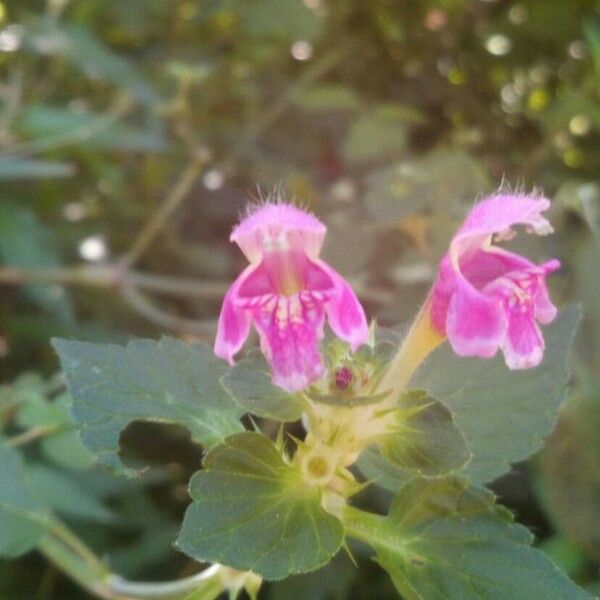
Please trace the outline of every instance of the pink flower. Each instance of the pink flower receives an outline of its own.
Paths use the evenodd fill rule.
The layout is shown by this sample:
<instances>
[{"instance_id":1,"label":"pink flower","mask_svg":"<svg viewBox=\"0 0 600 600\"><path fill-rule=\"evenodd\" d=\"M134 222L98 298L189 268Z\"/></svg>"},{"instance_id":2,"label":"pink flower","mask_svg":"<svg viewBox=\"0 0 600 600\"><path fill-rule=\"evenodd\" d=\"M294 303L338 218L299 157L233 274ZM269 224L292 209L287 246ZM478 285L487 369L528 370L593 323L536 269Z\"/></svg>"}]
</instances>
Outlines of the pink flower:
<instances>
[{"instance_id":1,"label":"pink flower","mask_svg":"<svg viewBox=\"0 0 600 600\"><path fill-rule=\"evenodd\" d=\"M271 366L273 383L291 392L303 389L321 377L326 371L317 345L322 336L326 316L335 335L351 344L353 350L367 340L368 328L363 309L350 286L338 273L318 258L327 228L315 216L292 205L281 203L266 203L252 209L233 231L229 239L237 243L250 263L228 290L222 306L214 349L216 354L233 364L233 357L239 351L247 337L252 323L259 334L262 352Z\"/></svg>"},{"instance_id":2,"label":"pink flower","mask_svg":"<svg viewBox=\"0 0 600 600\"><path fill-rule=\"evenodd\" d=\"M538 266L524 257L509 252L492 244L492 240L509 240L515 233L511 227L519 224L524 225L528 232L544 235L553 231L548 221L540 214L551 206L548 199L518 194L496 194L476 204L451 242L449 251L442 260L431 297L431 314L433 325L439 332L447 336L455 352L462 356L493 357L499 348L503 352L507 366L511 369L523 369L537 366L543 358L544 342L538 323L547 324L555 318L557 311L549 297L544 277L560 267L559 261L554 259Z\"/></svg>"}]
</instances>

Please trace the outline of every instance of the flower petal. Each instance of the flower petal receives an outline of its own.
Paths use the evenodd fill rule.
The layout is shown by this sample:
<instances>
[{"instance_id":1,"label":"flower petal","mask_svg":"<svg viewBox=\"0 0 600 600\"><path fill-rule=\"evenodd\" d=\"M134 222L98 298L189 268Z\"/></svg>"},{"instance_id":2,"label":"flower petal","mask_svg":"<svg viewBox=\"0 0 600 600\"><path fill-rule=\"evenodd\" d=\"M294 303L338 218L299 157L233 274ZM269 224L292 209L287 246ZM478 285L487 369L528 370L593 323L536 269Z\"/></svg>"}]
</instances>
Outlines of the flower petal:
<instances>
[{"instance_id":1,"label":"flower petal","mask_svg":"<svg viewBox=\"0 0 600 600\"><path fill-rule=\"evenodd\" d=\"M513 226L519 224L524 225L531 231L540 235L544 235L553 232L551 224L540 214L549 208L551 202L546 198L520 194L496 194L485 199L475 205L451 242L450 253L454 262L470 248L482 247L495 233L505 237Z\"/></svg>"},{"instance_id":2,"label":"flower petal","mask_svg":"<svg viewBox=\"0 0 600 600\"><path fill-rule=\"evenodd\" d=\"M257 262L262 258L266 239L280 241L302 250L311 258L316 258L320 251L326 231L326 226L312 214L293 205L280 202L268 202L251 207L249 213L234 229L229 240L237 243L250 262Z\"/></svg>"},{"instance_id":3,"label":"flower petal","mask_svg":"<svg viewBox=\"0 0 600 600\"><path fill-rule=\"evenodd\" d=\"M252 274L255 269L255 266L248 266L231 286L224 298L218 322L217 333L214 346L214 350L215 354L233 364L235 354L240 350L246 339L249 333L251 322L250 314L243 308L239 306L239 291L243 284Z\"/></svg>"},{"instance_id":4,"label":"flower petal","mask_svg":"<svg viewBox=\"0 0 600 600\"><path fill-rule=\"evenodd\" d=\"M295 392L304 389L322 376L325 370L319 350L318 342L323 337L324 313L321 300L308 291L290 297L282 296L274 296L253 310L254 324L260 336L262 350L272 369L272 382L290 392Z\"/></svg>"},{"instance_id":5,"label":"flower petal","mask_svg":"<svg viewBox=\"0 0 600 600\"><path fill-rule=\"evenodd\" d=\"M356 350L360 345L366 342L369 336L369 329L363 308L350 285L339 273L320 260L318 263L329 276L333 282L336 291L326 307L327 316L331 328L338 337L350 343L352 350Z\"/></svg>"},{"instance_id":6,"label":"flower petal","mask_svg":"<svg viewBox=\"0 0 600 600\"><path fill-rule=\"evenodd\" d=\"M477 203L476 203L466 219L459 232L461 234L482 234L504 233L514 225L519 224L530 226L534 232L541 235L551 233L552 229L547 220L540 215L550 207L550 202L547 198L524 194L495 194Z\"/></svg>"},{"instance_id":7,"label":"flower petal","mask_svg":"<svg viewBox=\"0 0 600 600\"><path fill-rule=\"evenodd\" d=\"M464 276L475 288L480 290L493 281L502 277L511 272L538 268L535 264L526 258L508 251L502 248L494 246L490 246L484 249L480 249L470 252L459 260L460 270Z\"/></svg>"},{"instance_id":8,"label":"flower petal","mask_svg":"<svg viewBox=\"0 0 600 600\"><path fill-rule=\"evenodd\" d=\"M503 309L498 301L483 294L470 285L465 279L459 276L456 281L456 289L449 303L446 321L446 334L453 349L459 356L476 356L487 358L494 356L504 335L506 327L506 320Z\"/></svg>"},{"instance_id":9,"label":"flower petal","mask_svg":"<svg viewBox=\"0 0 600 600\"><path fill-rule=\"evenodd\" d=\"M507 332L501 346L508 367L512 370L533 368L542 362L545 344L541 333L534 320L533 309L523 310L517 308L509 311Z\"/></svg>"},{"instance_id":10,"label":"flower petal","mask_svg":"<svg viewBox=\"0 0 600 600\"><path fill-rule=\"evenodd\" d=\"M538 285L537 291L534 297L534 315L536 320L543 324L547 324L553 321L557 314L557 309L550 299L548 289L545 280L545 275L560 268L560 262L556 259L547 262L540 267L546 272L540 278Z\"/></svg>"}]
</instances>

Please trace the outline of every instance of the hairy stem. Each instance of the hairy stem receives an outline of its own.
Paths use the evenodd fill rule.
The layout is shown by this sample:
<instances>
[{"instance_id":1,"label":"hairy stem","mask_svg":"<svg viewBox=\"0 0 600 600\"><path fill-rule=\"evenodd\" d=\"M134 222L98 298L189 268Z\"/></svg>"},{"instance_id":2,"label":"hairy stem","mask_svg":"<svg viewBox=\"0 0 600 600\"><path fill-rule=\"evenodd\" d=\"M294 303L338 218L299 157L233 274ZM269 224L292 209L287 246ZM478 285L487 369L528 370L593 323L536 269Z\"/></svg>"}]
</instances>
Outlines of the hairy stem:
<instances>
[{"instance_id":1,"label":"hairy stem","mask_svg":"<svg viewBox=\"0 0 600 600\"><path fill-rule=\"evenodd\" d=\"M431 301L428 297L415 319L381 382L378 387L378 391L391 390L390 399L395 402L416 370L427 356L444 341L445 337L434 328L430 317Z\"/></svg>"}]
</instances>

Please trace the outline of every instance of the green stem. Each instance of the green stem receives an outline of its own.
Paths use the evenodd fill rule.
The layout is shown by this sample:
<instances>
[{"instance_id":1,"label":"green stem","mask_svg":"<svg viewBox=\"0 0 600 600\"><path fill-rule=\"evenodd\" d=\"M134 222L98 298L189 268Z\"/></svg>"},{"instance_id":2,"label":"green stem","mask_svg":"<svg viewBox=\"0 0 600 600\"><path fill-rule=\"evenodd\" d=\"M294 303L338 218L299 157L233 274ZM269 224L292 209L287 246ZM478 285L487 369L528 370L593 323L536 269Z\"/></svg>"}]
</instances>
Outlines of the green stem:
<instances>
[{"instance_id":1,"label":"green stem","mask_svg":"<svg viewBox=\"0 0 600 600\"><path fill-rule=\"evenodd\" d=\"M222 566L214 565L202 572L187 578L166 582L131 582L111 573L107 565L65 524L50 514L36 519L43 525L47 532L38 543L38 550L68 576L96 597L106 600L181 600L196 592L201 593L202 600L216 599L226 588L222 574Z\"/></svg>"},{"instance_id":2,"label":"green stem","mask_svg":"<svg viewBox=\"0 0 600 600\"><path fill-rule=\"evenodd\" d=\"M38 543L38 550L61 570L82 587L95 596L104 600L124 600L127 598L110 592L106 585L106 570L94 567L55 535L49 533L43 536Z\"/></svg>"},{"instance_id":3,"label":"green stem","mask_svg":"<svg viewBox=\"0 0 600 600\"><path fill-rule=\"evenodd\" d=\"M40 519L41 524L44 526L48 533L52 535L74 554L87 563L90 568L97 572L102 572L105 576L111 572L99 557L64 523L57 518L51 515L47 515Z\"/></svg>"},{"instance_id":4,"label":"green stem","mask_svg":"<svg viewBox=\"0 0 600 600\"><path fill-rule=\"evenodd\" d=\"M108 586L111 592L129 598L137 598L147 600L167 600L179 598L196 592L200 593L203 600L210 598L217 598L224 590L220 570L223 568L219 565L214 565L205 570L188 578L166 582L132 582L113 575L108 580Z\"/></svg>"},{"instance_id":5,"label":"green stem","mask_svg":"<svg viewBox=\"0 0 600 600\"><path fill-rule=\"evenodd\" d=\"M9 438L7 441L8 445L13 447L17 447L25 445L40 438L59 432L64 427L61 425L50 425L46 426L41 426L33 427L22 433Z\"/></svg>"},{"instance_id":6,"label":"green stem","mask_svg":"<svg viewBox=\"0 0 600 600\"><path fill-rule=\"evenodd\" d=\"M345 506L341 516L346 533L354 538L372 545L375 531L381 530L384 517L363 511L354 507L349 505Z\"/></svg>"}]
</instances>

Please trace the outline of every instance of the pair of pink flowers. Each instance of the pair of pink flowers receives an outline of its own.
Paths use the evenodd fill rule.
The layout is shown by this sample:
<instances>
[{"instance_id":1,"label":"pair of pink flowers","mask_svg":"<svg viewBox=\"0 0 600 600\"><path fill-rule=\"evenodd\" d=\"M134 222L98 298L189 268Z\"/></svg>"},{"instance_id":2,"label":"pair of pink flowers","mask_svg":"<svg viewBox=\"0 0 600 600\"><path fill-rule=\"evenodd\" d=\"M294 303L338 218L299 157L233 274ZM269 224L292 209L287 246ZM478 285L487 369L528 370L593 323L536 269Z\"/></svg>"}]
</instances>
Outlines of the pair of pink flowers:
<instances>
[{"instance_id":1,"label":"pair of pink flowers","mask_svg":"<svg viewBox=\"0 0 600 600\"><path fill-rule=\"evenodd\" d=\"M335 334L350 344L353 350L367 341L369 331L364 311L351 287L336 271L318 258L327 228L314 216L297 207L282 203L266 203L253 209L232 232L230 240L237 243L250 263L229 289L223 301L214 352L231 363L247 337L252 324L258 332L262 350L271 367L273 383L291 392L302 390L320 378L325 370L318 344L322 337L326 318ZM537 322L550 323L558 312L549 299L545 276L559 267L557 259L539 265L492 244L495 239L507 239L513 235L512 226L520 225L537 234L551 233L551 226L541 213L550 206L547 199L521 195L498 194L476 204L451 242L449 251L443 258L427 305L434 328L447 337L455 352L462 356L492 357L500 348L510 369L532 368L543 360L544 341Z\"/></svg>"}]
</instances>

